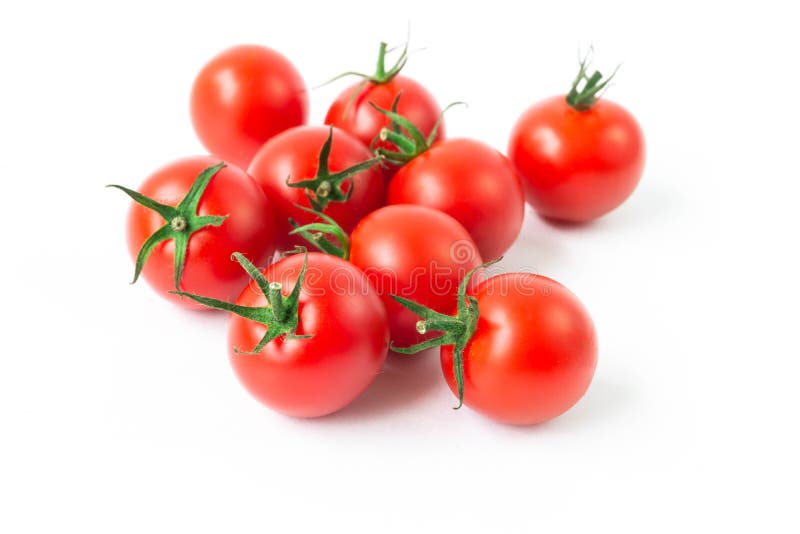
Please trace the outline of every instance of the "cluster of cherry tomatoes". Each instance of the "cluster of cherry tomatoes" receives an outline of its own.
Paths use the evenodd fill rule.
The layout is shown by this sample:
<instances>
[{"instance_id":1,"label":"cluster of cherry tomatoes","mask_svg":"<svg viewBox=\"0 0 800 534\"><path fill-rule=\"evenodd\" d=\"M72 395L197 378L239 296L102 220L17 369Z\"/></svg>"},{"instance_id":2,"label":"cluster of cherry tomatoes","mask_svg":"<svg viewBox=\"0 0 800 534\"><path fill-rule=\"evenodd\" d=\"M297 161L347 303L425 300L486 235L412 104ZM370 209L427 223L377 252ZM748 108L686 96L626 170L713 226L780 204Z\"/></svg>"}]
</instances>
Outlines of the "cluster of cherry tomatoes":
<instances>
[{"instance_id":1,"label":"cluster of cherry tomatoes","mask_svg":"<svg viewBox=\"0 0 800 534\"><path fill-rule=\"evenodd\" d=\"M540 102L524 112L511 133L507 157L478 139L446 138L442 108L424 86L400 73L407 60L407 49L389 66L386 45L381 43L375 74L346 73L360 78L331 104L323 126L307 125L308 91L300 74L284 56L263 46L239 46L223 51L201 69L191 91L191 115L195 131L211 155L179 159L156 171L136 190L114 185L132 197L126 235L135 264L134 282L141 274L158 293L180 306L230 311L229 354L233 369L245 388L263 404L290 416L317 417L340 410L364 392L388 358L439 346L443 376L460 402L496 420L517 424L539 423L559 415L576 403L588 388L596 366L597 344L593 323L580 301L562 285L544 276L519 272L489 277L483 269L511 248L521 229L526 201L545 218L581 222L599 217L622 203L635 188L644 166L644 140L636 120L623 108L598 96L609 81L583 63L569 93Z\"/></svg>"}]
</instances>

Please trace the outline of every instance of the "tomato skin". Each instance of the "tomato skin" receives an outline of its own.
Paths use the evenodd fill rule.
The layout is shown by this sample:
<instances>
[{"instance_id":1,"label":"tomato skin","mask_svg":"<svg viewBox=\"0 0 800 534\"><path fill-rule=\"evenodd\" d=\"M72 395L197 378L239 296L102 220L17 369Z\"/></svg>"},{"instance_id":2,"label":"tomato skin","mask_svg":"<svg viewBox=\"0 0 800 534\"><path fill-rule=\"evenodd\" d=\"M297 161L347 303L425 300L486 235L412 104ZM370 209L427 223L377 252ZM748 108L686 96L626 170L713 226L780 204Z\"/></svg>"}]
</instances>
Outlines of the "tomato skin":
<instances>
[{"instance_id":1,"label":"tomato skin","mask_svg":"<svg viewBox=\"0 0 800 534\"><path fill-rule=\"evenodd\" d=\"M256 183L242 170L232 165L226 165L212 178L201 198L197 212L201 215L229 215L220 227L205 227L190 236L180 290L224 300L232 300L247 283L248 276L230 256L235 252L240 252L257 264L265 262L274 253L276 232L272 206ZM159 169L147 178L137 191L163 204L175 206L182 200L199 174L207 168L218 164L220 159L208 156L196 156L177 160ZM202 309L202 305L170 293L174 289L174 242L168 239L156 246L144 265L142 276L159 295L189 309ZM135 261L142 244L166 222L158 213L132 202L127 219L127 241L130 254Z\"/></svg>"},{"instance_id":2,"label":"tomato skin","mask_svg":"<svg viewBox=\"0 0 800 534\"><path fill-rule=\"evenodd\" d=\"M235 315L231 316L228 333L230 362L237 377L252 396L270 408L293 417L315 417L327 415L343 408L365 390L381 369L387 353L389 336L386 313L381 301L361 271L345 260L319 253L309 253L307 271L300 297L298 335L313 335L305 339L285 339L281 337L269 342L259 354L243 354L235 352L234 347L246 351L252 349L264 335L266 326ZM282 282L285 297L293 288L302 267L303 255L291 255L269 266L264 272L268 280ZM254 284L245 288L236 303L246 306L265 306L266 299Z\"/></svg>"},{"instance_id":3,"label":"tomato skin","mask_svg":"<svg viewBox=\"0 0 800 534\"><path fill-rule=\"evenodd\" d=\"M536 104L523 113L517 122L510 137L508 154L522 178L528 203L544 217L573 222L586 222L597 218L616 208L629 197L636 187L642 175L645 159L645 145L643 133L635 118L623 107L602 97L587 110L579 112L567 104L564 96L555 96Z\"/></svg>"},{"instance_id":4,"label":"tomato skin","mask_svg":"<svg viewBox=\"0 0 800 534\"><path fill-rule=\"evenodd\" d=\"M528 273L508 273L487 279L469 293L477 298L480 315L475 333L464 349L464 403L471 408L495 420L518 425L541 423L564 413L581 398L591 383L597 360L597 341L593 322L580 301L564 286L546 277ZM451 390L458 396L453 367L453 345L442 346L440 353L443 374Z\"/></svg>"},{"instance_id":5,"label":"tomato skin","mask_svg":"<svg viewBox=\"0 0 800 534\"><path fill-rule=\"evenodd\" d=\"M435 336L436 333L418 334L415 327L419 318L390 297L390 292L409 299L444 313L449 313L456 303L458 284L467 272L482 263L479 251L467 232L456 220L444 213L424 206L408 205L394 205L384 207L370 214L361 221L351 235L350 261L364 272L376 288L387 310L392 341L399 346L406 346Z\"/></svg>"},{"instance_id":6,"label":"tomato skin","mask_svg":"<svg viewBox=\"0 0 800 534\"><path fill-rule=\"evenodd\" d=\"M522 227L525 200L521 181L509 160L491 147L476 140L457 138L436 143L430 149L399 169L390 182L387 197L387 204L416 204L428 206L449 214L462 224L474 240L483 258L494 259L506 252L516 239Z\"/></svg>"},{"instance_id":7,"label":"tomato skin","mask_svg":"<svg viewBox=\"0 0 800 534\"><path fill-rule=\"evenodd\" d=\"M363 82L356 83L343 91L330 106L325 119L325 124L334 126L346 131L368 146L374 141L381 129L390 125L390 120L370 106L369 101L383 109L390 110L397 95L401 94L397 107L397 112L410 120L427 138L441 114L441 109L429 91L413 79L399 75L382 85L368 82L362 86ZM443 139L445 135L443 120L437 131L436 140ZM375 146L391 149L393 145L378 141ZM353 95L360 87L360 91L353 100Z\"/></svg>"},{"instance_id":8,"label":"tomato skin","mask_svg":"<svg viewBox=\"0 0 800 534\"><path fill-rule=\"evenodd\" d=\"M246 169L253 156L264 143L279 132L306 122L308 114L308 94L303 80L296 68L284 56L273 50L259 45L239 45L223 51L204 66L195 79L191 93L191 119L200 140L209 151L225 160Z\"/></svg>"},{"instance_id":9,"label":"tomato skin","mask_svg":"<svg viewBox=\"0 0 800 534\"><path fill-rule=\"evenodd\" d=\"M316 220L315 216L297 208L294 204L310 207L304 189L285 185L288 177L292 183L311 178L316 174L319 163L319 153L329 134L329 128L320 126L303 126L288 130L278 135L265 144L254 158L248 171L272 201L276 214L280 246L283 250L307 243L301 237L287 235L293 229L288 220L291 216L299 225L308 224ZM349 233L363 216L384 205L386 185L380 166L377 164L353 177L354 191L348 202L331 202L324 211ZM329 160L330 172L337 172L372 158L369 149L359 141L345 132L334 128L332 145ZM342 188L347 191L350 186L344 183Z\"/></svg>"}]
</instances>

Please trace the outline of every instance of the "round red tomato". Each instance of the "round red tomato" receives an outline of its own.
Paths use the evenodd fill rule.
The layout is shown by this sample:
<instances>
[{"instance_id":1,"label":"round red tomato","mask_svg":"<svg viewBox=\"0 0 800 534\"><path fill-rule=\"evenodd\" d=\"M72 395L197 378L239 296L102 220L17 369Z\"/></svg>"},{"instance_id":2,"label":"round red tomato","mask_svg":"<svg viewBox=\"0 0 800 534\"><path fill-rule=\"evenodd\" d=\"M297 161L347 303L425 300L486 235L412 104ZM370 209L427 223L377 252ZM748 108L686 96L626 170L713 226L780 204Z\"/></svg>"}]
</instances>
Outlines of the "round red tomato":
<instances>
[{"instance_id":1,"label":"round red tomato","mask_svg":"<svg viewBox=\"0 0 800 534\"><path fill-rule=\"evenodd\" d=\"M418 302L443 313L448 313L455 305L459 281L472 269L482 263L480 254L469 234L460 223L445 213L425 206L409 205L394 205L381 208L365 217L351 234L350 261L364 271L382 298L388 314L392 342L398 345L408 345L429 337L418 334L415 328L417 317L392 299L389 294L396 294Z\"/></svg>"},{"instance_id":2,"label":"round red tomato","mask_svg":"<svg viewBox=\"0 0 800 534\"><path fill-rule=\"evenodd\" d=\"M185 259L178 289L222 299L233 299L247 283L248 276L230 257L237 250L256 263L266 262L274 253L276 233L272 207L258 185L241 169L230 165L223 167L214 174L203 191L196 208L196 214L201 217L224 217L217 226L209 224L196 230L183 224L182 239L187 239ZM186 196L202 172L220 164L219 158L199 156L181 159L162 167L145 180L139 189L139 193L165 206L177 206ZM175 290L175 238L168 238L155 245L144 263L141 276L162 296L189 308L200 308L195 303L168 293ZM133 202L127 218L127 242L132 257L136 260L145 242L161 229L179 223L168 220L156 211Z\"/></svg>"},{"instance_id":3,"label":"round red tomato","mask_svg":"<svg viewBox=\"0 0 800 534\"><path fill-rule=\"evenodd\" d=\"M442 211L450 215L463 225L475 242L483 258L494 259L505 253L515 240L521 230L524 213L524 195L520 179L508 159L493 148L479 141L458 138L437 143L399 169L390 182L387 197L388 204L416 204L428 206Z\"/></svg>"},{"instance_id":4,"label":"round red tomato","mask_svg":"<svg viewBox=\"0 0 800 534\"><path fill-rule=\"evenodd\" d=\"M474 291L468 292L476 298L480 314L475 332L463 351L464 404L496 420L518 425L540 423L561 415L575 404L584 394L592 381L597 361L597 341L593 322L581 302L564 286L546 277L528 273L509 273L492 277L478 285ZM441 363L445 379L453 392L458 396L453 363L453 345L444 345L441 350Z\"/></svg>"},{"instance_id":5,"label":"round red tomato","mask_svg":"<svg viewBox=\"0 0 800 534\"><path fill-rule=\"evenodd\" d=\"M278 135L265 144L253 159L248 171L270 199L276 212L280 245L284 250L305 242L301 237L287 235L293 228L289 222L289 217L302 225L315 221L315 216L298 208L294 204L310 207L305 189L287 185L287 179L292 183L310 179L316 175L319 168L320 151L331 133L329 128L317 126L304 126L291 129ZM350 232L362 217L383 205L385 201L385 181L379 165L375 165L353 176L352 194L347 202L330 202L323 211L338 222L346 232ZM342 171L372 158L369 149L359 141L345 132L334 128L328 166L331 173ZM345 180L341 185L342 190L350 191L350 184Z\"/></svg>"},{"instance_id":6,"label":"round red tomato","mask_svg":"<svg viewBox=\"0 0 800 534\"><path fill-rule=\"evenodd\" d=\"M391 120L373 108L370 102L384 109L391 109L397 94L401 95L397 103L397 112L412 121L427 138L430 134L441 114L441 109L431 94L423 86L412 79L399 75L384 83L378 83L371 81L357 83L344 90L336 99L328 110L324 124L332 125L348 132L368 146L374 141L382 129L390 126ZM444 125L442 121L437 131L436 140L444 138ZM386 145L386 142L378 142L377 146Z\"/></svg>"},{"instance_id":7,"label":"round red tomato","mask_svg":"<svg viewBox=\"0 0 800 534\"><path fill-rule=\"evenodd\" d=\"M642 131L633 116L621 106L606 99L600 99L587 109L579 110L568 104L564 96L556 96L532 106L518 120L511 134L508 150L509 157L522 177L527 199L533 208L544 217L565 221L584 222L600 217L620 205L634 190L642 175L645 159L645 145Z\"/></svg>"},{"instance_id":8,"label":"round red tomato","mask_svg":"<svg viewBox=\"0 0 800 534\"><path fill-rule=\"evenodd\" d=\"M266 141L278 133L291 127L304 124L308 114L308 96L304 81L296 69L284 56L269 48L255 45L240 45L223 51L204 66L195 79L191 94L191 117L196 132L200 140L209 151L227 161L246 169L253 156Z\"/></svg>"},{"instance_id":9,"label":"round red tomato","mask_svg":"<svg viewBox=\"0 0 800 534\"><path fill-rule=\"evenodd\" d=\"M278 337L270 341L256 354L246 354L257 346L268 330L264 324L233 314L229 326L230 361L237 377L251 395L270 408L294 417L313 417L322 416L342 409L364 391L380 371L387 353L389 334L385 309L363 272L344 260L319 253L309 253L306 273L302 282L297 305L297 323L292 335ZM280 284L283 297L289 296L298 280L305 256L297 254L278 261L262 272L267 281ZM264 308L269 300L253 282L241 294L235 303L240 306Z\"/></svg>"}]
</instances>

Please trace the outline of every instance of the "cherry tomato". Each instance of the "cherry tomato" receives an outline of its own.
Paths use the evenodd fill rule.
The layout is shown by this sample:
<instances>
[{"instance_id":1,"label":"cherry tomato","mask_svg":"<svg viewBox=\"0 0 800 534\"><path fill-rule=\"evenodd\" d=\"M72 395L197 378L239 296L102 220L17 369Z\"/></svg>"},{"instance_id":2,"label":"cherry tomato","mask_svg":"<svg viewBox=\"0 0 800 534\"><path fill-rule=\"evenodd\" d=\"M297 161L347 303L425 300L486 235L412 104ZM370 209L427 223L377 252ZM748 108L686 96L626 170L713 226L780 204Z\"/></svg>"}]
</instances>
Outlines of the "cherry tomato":
<instances>
[{"instance_id":1,"label":"cherry tomato","mask_svg":"<svg viewBox=\"0 0 800 534\"><path fill-rule=\"evenodd\" d=\"M611 78L601 82L602 76L597 70L590 78L586 73L587 66L584 60L581 70L568 95L551 97L529 108L518 120L510 136L508 154L523 179L527 200L535 210L545 217L564 221L583 222L595 219L611 211L627 199L637 186L643 171L645 159L645 145L643 133L634 117L623 107L604 98L598 100L597 94ZM581 80L586 82L582 89L577 88Z\"/></svg>"},{"instance_id":2,"label":"cherry tomato","mask_svg":"<svg viewBox=\"0 0 800 534\"><path fill-rule=\"evenodd\" d=\"M449 312L455 304L459 282L469 270L481 264L481 257L476 245L462 225L445 213L425 206L409 205L395 205L384 207L366 216L350 235L350 261L364 271L382 298L387 310L392 339L395 344L404 345L415 343L426 338L415 330L417 317L392 299L390 294L397 294L413 299L440 312Z\"/></svg>"},{"instance_id":3,"label":"cherry tomato","mask_svg":"<svg viewBox=\"0 0 800 534\"><path fill-rule=\"evenodd\" d=\"M387 198L388 204L416 204L428 206L442 211L450 215L463 225L475 242L483 258L494 259L505 253L515 240L521 230L524 213L524 193L520 179L507 158L486 144L470 139L450 139L437 143L402 166L390 181Z\"/></svg>"},{"instance_id":4,"label":"cherry tomato","mask_svg":"<svg viewBox=\"0 0 800 534\"><path fill-rule=\"evenodd\" d=\"M290 217L299 224L306 224L315 220L314 216L296 207L295 203L310 208L306 189L288 186L287 181L294 183L310 179L319 172L319 154L328 137L332 134L332 142L328 163L331 172L335 173L372 159L372 155L367 147L344 131L317 126L303 126L288 130L268 141L255 156L249 168L249 172L273 203L277 220L280 246L285 250L304 242L301 237L287 235L293 228L289 221ZM330 202L323 211L337 221L346 232L350 232L362 217L384 204L386 184L378 163L351 178L353 190L348 201L342 202ZM346 180L340 184L343 191L350 192L350 183Z\"/></svg>"},{"instance_id":5,"label":"cherry tomato","mask_svg":"<svg viewBox=\"0 0 800 534\"><path fill-rule=\"evenodd\" d=\"M257 184L241 169L228 164L214 174L203 191L196 208L196 215L225 218L216 226L208 225L198 229L184 226L180 239L186 239L186 252L178 289L222 299L230 299L236 296L247 283L247 276L238 265L231 261L231 254L239 250L254 262L265 262L274 253L276 232L273 211L270 203ZM140 194L166 206L177 206L190 190L200 174L220 163L219 159L207 156L198 156L178 160L163 167L146 179L139 189ZM175 238L168 237L155 245L143 265L142 276L162 296L189 308L199 308L197 304L169 293L175 289ZM136 260L144 244L160 229L180 222L167 220L156 211L134 202L127 217L127 242L132 257Z\"/></svg>"},{"instance_id":6,"label":"cherry tomato","mask_svg":"<svg viewBox=\"0 0 800 534\"><path fill-rule=\"evenodd\" d=\"M337 97L328 110L324 124L332 125L346 131L360 140L369 147L383 128L389 126L391 121L384 115L374 109L370 103L386 109L391 109L399 94L396 111L410 120L421 130L426 137L430 134L441 114L441 109L429 91L415 80L398 74L405 64L408 49L405 49L393 67L386 70L383 63L386 51L386 43L381 43L377 72L372 76L361 75L364 79L347 88ZM435 139L444 139L444 123L439 125Z\"/></svg>"},{"instance_id":7,"label":"cherry tomato","mask_svg":"<svg viewBox=\"0 0 800 534\"><path fill-rule=\"evenodd\" d=\"M243 168L247 167L253 156L264 143L279 132L305 123L308 115L308 94L302 78L296 69L284 56L269 48L255 45L240 45L223 51L204 66L195 79L191 94L191 117L196 132L203 145L212 153Z\"/></svg>"},{"instance_id":8,"label":"cherry tomato","mask_svg":"<svg viewBox=\"0 0 800 534\"><path fill-rule=\"evenodd\" d=\"M585 308L571 292L555 281L535 274L518 272L494 276L470 289L470 272L459 288L459 304L450 317L400 297L394 299L421 318L416 326L421 331L440 331L441 336L410 347L393 347L395 351L409 354L435 346L441 346L440 355L443 374L449 386L460 402L492 418L506 423L523 425L540 423L561 415L570 408L584 395L592 380L597 360L597 342L593 323Z\"/></svg>"},{"instance_id":9,"label":"cherry tomato","mask_svg":"<svg viewBox=\"0 0 800 534\"><path fill-rule=\"evenodd\" d=\"M520 425L539 423L556 417L569 409L584 395L592 380L597 362L597 342L593 322L580 301L562 285L546 277L527 273L511 273L493 277L480 284L474 292L480 312L476 331L464 352L464 403L471 408L499 421ZM453 344L441 348L442 371L451 390L458 396L453 363Z\"/></svg>"},{"instance_id":10,"label":"cherry tomato","mask_svg":"<svg viewBox=\"0 0 800 534\"><path fill-rule=\"evenodd\" d=\"M194 295L186 295L193 299L216 308L232 311L228 332L230 362L237 377L251 395L270 408L294 417L318 417L340 410L364 391L380 371L387 354L389 334L385 309L363 272L344 260L320 253L309 253L304 270L305 255L292 255L271 265L261 273L237 255L241 265L253 272L254 282L244 289L234 305ZM285 310L283 319L277 318L279 308Z\"/></svg>"}]
</instances>

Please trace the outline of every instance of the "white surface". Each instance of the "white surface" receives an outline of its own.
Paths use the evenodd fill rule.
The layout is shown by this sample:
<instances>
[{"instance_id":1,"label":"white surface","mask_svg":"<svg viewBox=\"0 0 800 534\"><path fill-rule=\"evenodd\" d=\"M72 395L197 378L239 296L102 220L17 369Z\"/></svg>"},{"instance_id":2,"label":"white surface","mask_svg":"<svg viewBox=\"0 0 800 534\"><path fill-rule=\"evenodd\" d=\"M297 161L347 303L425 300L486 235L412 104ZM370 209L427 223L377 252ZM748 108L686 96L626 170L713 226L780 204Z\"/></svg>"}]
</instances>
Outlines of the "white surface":
<instances>
[{"instance_id":1,"label":"white surface","mask_svg":"<svg viewBox=\"0 0 800 534\"><path fill-rule=\"evenodd\" d=\"M0 353L0 450L0 532L608 532L797 531L798 417L798 172L796 20L780 2L760 2L748 9L725 3L673 2L657 6L642 2L441 3L405 1L386 4L337 1L320 6L230 2L200 7L163 6L161 2L111 3L3 3L0 36L0 175L3 179L2 284L4 323ZM340 414L320 420L292 420L272 413L249 398L232 376L225 354L225 318L179 311L153 294L145 284L127 285L133 269L124 245L125 197L101 186L111 181L136 186L150 171L173 158L202 151L190 127L187 96L196 69L225 45L258 41L285 52L313 86L346 69L371 69L379 39L402 42L409 20L415 48L406 73L425 83L442 103L466 99L471 107L449 112L449 134L482 138L502 150L515 117L537 99L566 90L576 68L578 51L594 43L599 68L624 63L608 95L638 116L648 139L648 165L640 188L625 206L595 224L580 228L552 228L528 212L524 233L503 264L508 269L525 265L561 281L579 295L595 318L600 340L599 368L587 396L567 415L536 428L513 428L493 423L465 409L455 413L434 354L393 362L363 397ZM312 119L319 122L341 83L313 92Z\"/></svg>"}]
</instances>

